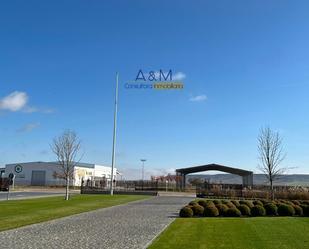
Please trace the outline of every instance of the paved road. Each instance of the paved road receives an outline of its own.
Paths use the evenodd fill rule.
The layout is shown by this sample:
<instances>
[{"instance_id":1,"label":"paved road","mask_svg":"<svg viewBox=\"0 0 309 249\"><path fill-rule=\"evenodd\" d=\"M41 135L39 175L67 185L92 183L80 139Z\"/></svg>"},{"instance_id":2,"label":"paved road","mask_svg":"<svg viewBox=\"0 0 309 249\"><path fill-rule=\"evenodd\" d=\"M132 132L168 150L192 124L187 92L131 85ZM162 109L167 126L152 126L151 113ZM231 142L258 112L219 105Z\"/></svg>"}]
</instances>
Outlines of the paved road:
<instances>
[{"instance_id":1,"label":"paved road","mask_svg":"<svg viewBox=\"0 0 309 249\"><path fill-rule=\"evenodd\" d=\"M0 248L21 249L47 249L51 248L72 249L84 248L99 249L116 249L145 248L166 226L172 222L177 215L180 207L189 202L193 198L183 197L152 197L154 198L127 204L76 215L38 224L28 226L0 233Z\"/></svg>"},{"instance_id":2,"label":"paved road","mask_svg":"<svg viewBox=\"0 0 309 249\"><path fill-rule=\"evenodd\" d=\"M65 193L62 191L49 192L43 191L34 191L26 192L22 191L19 191L15 192L10 192L9 194L9 198L10 200L23 199L33 198L40 197L45 197L58 195L62 195ZM6 200L7 198L7 192L0 192L0 201Z\"/></svg>"}]
</instances>

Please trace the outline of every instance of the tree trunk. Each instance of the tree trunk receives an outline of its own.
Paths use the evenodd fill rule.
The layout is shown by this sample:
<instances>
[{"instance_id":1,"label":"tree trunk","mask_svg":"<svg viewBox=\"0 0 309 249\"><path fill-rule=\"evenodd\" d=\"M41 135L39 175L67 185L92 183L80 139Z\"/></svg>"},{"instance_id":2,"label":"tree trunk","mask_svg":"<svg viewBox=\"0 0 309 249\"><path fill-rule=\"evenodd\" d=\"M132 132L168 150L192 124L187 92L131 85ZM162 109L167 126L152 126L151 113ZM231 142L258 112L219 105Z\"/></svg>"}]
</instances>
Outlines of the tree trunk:
<instances>
[{"instance_id":1,"label":"tree trunk","mask_svg":"<svg viewBox=\"0 0 309 249\"><path fill-rule=\"evenodd\" d=\"M69 179L70 181L69 177L69 175L66 180L66 189L65 200L69 200L69 184L70 183Z\"/></svg>"},{"instance_id":2,"label":"tree trunk","mask_svg":"<svg viewBox=\"0 0 309 249\"><path fill-rule=\"evenodd\" d=\"M270 183L271 187L271 199L274 200L274 191L273 186L273 182L271 179Z\"/></svg>"}]
</instances>

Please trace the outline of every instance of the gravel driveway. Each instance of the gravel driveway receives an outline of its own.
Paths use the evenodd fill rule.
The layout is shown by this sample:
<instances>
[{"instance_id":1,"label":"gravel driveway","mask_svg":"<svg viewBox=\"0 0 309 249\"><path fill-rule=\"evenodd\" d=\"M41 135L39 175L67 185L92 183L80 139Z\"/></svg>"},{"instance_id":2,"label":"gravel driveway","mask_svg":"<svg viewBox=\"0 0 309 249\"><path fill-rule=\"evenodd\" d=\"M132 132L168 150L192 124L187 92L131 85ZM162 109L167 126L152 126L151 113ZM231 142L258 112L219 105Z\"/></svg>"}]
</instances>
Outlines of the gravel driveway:
<instances>
[{"instance_id":1,"label":"gravel driveway","mask_svg":"<svg viewBox=\"0 0 309 249\"><path fill-rule=\"evenodd\" d=\"M130 203L80 214L38 224L31 225L13 230L5 231L0 233L0 248L21 249L25 248L40 249L57 248L66 249L89 248L93 249L98 248L122 248L132 248L136 249L141 248L145 248L166 226L172 222L177 215L180 208L194 198L188 197L165 197L154 197L150 199Z\"/></svg>"}]
</instances>

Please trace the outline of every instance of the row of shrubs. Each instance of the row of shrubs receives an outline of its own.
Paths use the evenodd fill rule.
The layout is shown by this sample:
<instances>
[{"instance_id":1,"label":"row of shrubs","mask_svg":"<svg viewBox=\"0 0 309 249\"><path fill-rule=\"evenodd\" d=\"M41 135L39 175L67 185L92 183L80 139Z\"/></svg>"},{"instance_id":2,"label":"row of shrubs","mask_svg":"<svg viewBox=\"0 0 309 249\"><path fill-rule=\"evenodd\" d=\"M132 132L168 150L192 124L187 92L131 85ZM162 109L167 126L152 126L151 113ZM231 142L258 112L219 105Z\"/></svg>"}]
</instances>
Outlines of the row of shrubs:
<instances>
[{"instance_id":1,"label":"row of shrubs","mask_svg":"<svg viewBox=\"0 0 309 249\"><path fill-rule=\"evenodd\" d=\"M201 217L215 217L219 216L230 217L239 217L243 216L246 217L253 216L251 217L264 216L304 216L309 217L309 201L296 201L278 200L274 201L264 200L256 200L252 201L248 200L208 200L202 199L198 200L192 201L187 205L180 210L179 215L181 217L194 217L192 216Z\"/></svg>"},{"instance_id":2,"label":"row of shrubs","mask_svg":"<svg viewBox=\"0 0 309 249\"><path fill-rule=\"evenodd\" d=\"M253 198L260 199L267 199L271 198L271 194L268 188L262 187L262 186L258 188L255 185L255 189L240 190L228 189L223 190L217 189L211 189L211 191L201 189L197 194L201 197L209 196L210 191L212 196L216 196L220 199L220 196L228 196L229 198L233 198L241 196L241 197L249 199ZM275 194L276 199L295 200L309 200L309 193L307 188L295 188L287 187L282 189L282 186L281 188L277 187L274 194Z\"/></svg>"}]
</instances>

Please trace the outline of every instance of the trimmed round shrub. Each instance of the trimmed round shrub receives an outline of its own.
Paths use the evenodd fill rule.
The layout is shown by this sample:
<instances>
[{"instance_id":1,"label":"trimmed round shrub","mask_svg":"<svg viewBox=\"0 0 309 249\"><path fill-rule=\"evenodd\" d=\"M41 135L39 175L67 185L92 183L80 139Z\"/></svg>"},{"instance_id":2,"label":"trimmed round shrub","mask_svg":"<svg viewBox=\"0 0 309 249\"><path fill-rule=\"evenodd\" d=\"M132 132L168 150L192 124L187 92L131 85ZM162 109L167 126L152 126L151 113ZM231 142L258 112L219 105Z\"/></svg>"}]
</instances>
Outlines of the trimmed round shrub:
<instances>
[{"instance_id":1,"label":"trimmed round shrub","mask_svg":"<svg viewBox=\"0 0 309 249\"><path fill-rule=\"evenodd\" d=\"M231 201L227 200L222 200L222 204L226 204L225 205Z\"/></svg>"},{"instance_id":2,"label":"trimmed round shrub","mask_svg":"<svg viewBox=\"0 0 309 249\"><path fill-rule=\"evenodd\" d=\"M193 215L196 216L202 216L204 212L204 207L200 205L193 205L191 208L193 212Z\"/></svg>"},{"instance_id":3,"label":"trimmed round shrub","mask_svg":"<svg viewBox=\"0 0 309 249\"><path fill-rule=\"evenodd\" d=\"M269 204L265 204L264 207L266 211L266 214L270 216L273 216L278 215L278 209L276 205L272 203L267 203Z\"/></svg>"},{"instance_id":4,"label":"trimmed round shrub","mask_svg":"<svg viewBox=\"0 0 309 249\"><path fill-rule=\"evenodd\" d=\"M231 201L236 207L240 206L240 205L239 201L235 200L231 200Z\"/></svg>"},{"instance_id":5,"label":"trimmed round shrub","mask_svg":"<svg viewBox=\"0 0 309 249\"><path fill-rule=\"evenodd\" d=\"M222 204L222 201L220 200L214 200L213 202L215 205L220 204Z\"/></svg>"},{"instance_id":6,"label":"trimmed round shrub","mask_svg":"<svg viewBox=\"0 0 309 249\"><path fill-rule=\"evenodd\" d=\"M263 204L264 205L270 203L271 201L266 199L262 199L260 200Z\"/></svg>"},{"instance_id":7,"label":"trimmed round shrub","mask_svg":"<svg viewBox=\"0 0 309 249\"><path fill-rule=\"evenodd\" d=\"M290 201L286 200L285 199L285 204L287 204L293 206L294 203Z\"/></svg>"},{"instance_id":8,"label":"trimmed round shrub","mask_svg":"<svg viewBox=\"0 0 309 249\"><path fill-rule=\"evenodd\" d=\"M198 202L196 201L192 201L188 204L192 206L194 205L198 205Z\"/></svg>"},{"instance_id":9,"label":"trimmed round shrub","mask_svg":"<svg viewBox=\"0 0 309 249\"><path fill-rule=\"evenodd\" d=\"M225 212L224 216L229 217L239 217L241 216L241 212L235 207L233 208L227 208L229 209Z\"/></svg>"},{"instance_id":10,"label":"trimmed round shrub","mask_svg":"<svg viewBox=\"0 0 309 249\"><path fill-rule=\"evenodd\" d=\"M181 217L191 217L193 216L193 212L191 208L187 206L185 207L184 207L180 210L179 215Z\"/></svg>"},{"instance_id":11,"label":"trimmed round shrub","mask_svg":"<svg viewBox=\"0 0 309 249\"><path fill-rule=\"evenodd\" d=\"M295 210L294 210L293 206L286 204L281 204L280 206L279 204L278 210L278 214L281 216L293 216L295 214Z\"/></svg>"},{"instance_id":12,"label":"trimmed round shrub","mask_svg":"<svg viewBox=\"0 0 309 249\"><path fill-rule=\"evenodd\" d=\"M215 205L213 201L211 200L207 200L207 206L210 205Z\"/></svg>"},{"instance_id":13,"label":"trimmed round shrub","mask_svg":"<svg viewBox=\"0 0 309 249\"><path fill-rule=\"evenodd\" d=\"M263 203L259 200L254 200L253 203L254 205L258 205L263 206Z\"/></svg>"},{"instance_id":14,"label":"trimmed round shrub","mask_svg":"<svg viewBox=\"0 0 309 249\"><path fill-rule=\"evenodd\" d=\"M309 201L308 200L304 200L304 202L303 200L301 204L308 205L309 205Z\"/></svg>"},{"instance_id":15,"label":"trimmed round shrub","mask_svg":"<svg viewBox=\"0 0 309 249\"><path fill-rule=\"evenodd\" d=\"M257 205L255 207L254 205L251 209L251 216L257 217L258 216L265 216L266 214L266 212L263 206Z\"/></svg>"},{"instance_id":16,"label":"trimmed round shrub","mask_svg":"<svg viewBox=\"0 0 309 249\"><path fill-rule=\"evenodd\" d=\"M277 208L281 205L286 205L286 204L279 202L278 201L275 205L277 206Z\"/></svg>"},{"instance_id":17,"label":"trimmed round shrub","mask_svg":"<svg viewBox=\"0 0 309 249\"><path fill-rule=\"evenodd\" d=\"M293 207L295 211L295 215L302 216L303 214L303 209L298 205L294 205Z\"/></svg>"},{"instance_id":18,"label":"trimmed round shrub","mask_svg":"<svg viewBox=\"0 0 309 249\"><path fill-rule=\"evenodd\" d=\"M198 203L200 206L206 207L208 204L209 203L205 200L199 200Z\"/></svg>"},{"instance_id":19,"label":"trimmed round shrub","mask_svg":"<svg viewBox=\"0 0 309 249\"><path fill-rule=\"evenodd\" d=\"M209 217L215 217L219 215L219 212L215 205L208 205L208 206L204 208L204 216Z\"/></svg>"},{"instance_id":20,"label":"trimmed round shrub","mask_svg":"<svg viewBox=\"0 0 309 249\"><path fill-rule=\"evenodd\" d=\"M245 216L249 216L251 215L251 211L249 207L247 205L243 204L239 205L237 208L241 213L241 214Z\"/></svg>"},{"instance_id":21,"label":"trimmed round shrub","mask_svg":"<svg viewBox=\"0 0 309 249\"><path fill-rule=\"evenodd\" d=\"M303 210L303 215L307 217L309 217L309 205L301 205L301 206Z\"/></svg>"},{"instance_id":22,"label":"trimmed round shrub","mask_svg":"<svg viewBox=\"0 0 309 249\"><path fill-rule=\"evenodd\" d=\"M301 203L297 200L292 200L292 202L295 206L296 205L300 206Z\"/></svg>"},{"instance_id":23,"label":"trimmed round shrub","mask_svg":"<svg viewBox=\"0 0 309 249\"><path fill-rule=\"evenodd\" d=\"M224 204L217 204L216 207L218 209L219 213L219 215L223 216L227 210L229 208Z\"/></svg>"},{"instance_id":24,"label":"trimmed round shrub","mask_svg":"<svg viewBox=\"0 0 309 249\"><path fill-rule=\"evenodd\" d=\"M230 208L235 208L236 207L232 202L228 202L226 205Z\"/></svg>"},{"instance_id":25,"label":"trimmed round shrub","mask_svg":"<svg viewBox=\"0 0 309 249\"><path fill-rule=\"evenodd\" d=\"M250 208L254 207L253 203L250 201L246 200L242 200L238 202L241 204L242 204L246 205Z\"/></svg>"}]
</instances>

